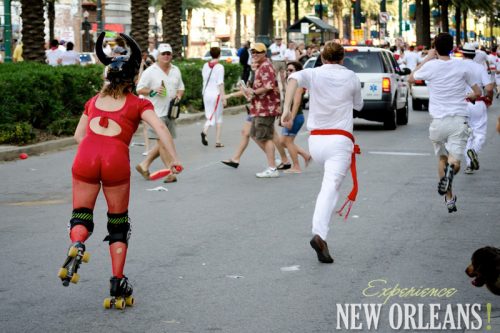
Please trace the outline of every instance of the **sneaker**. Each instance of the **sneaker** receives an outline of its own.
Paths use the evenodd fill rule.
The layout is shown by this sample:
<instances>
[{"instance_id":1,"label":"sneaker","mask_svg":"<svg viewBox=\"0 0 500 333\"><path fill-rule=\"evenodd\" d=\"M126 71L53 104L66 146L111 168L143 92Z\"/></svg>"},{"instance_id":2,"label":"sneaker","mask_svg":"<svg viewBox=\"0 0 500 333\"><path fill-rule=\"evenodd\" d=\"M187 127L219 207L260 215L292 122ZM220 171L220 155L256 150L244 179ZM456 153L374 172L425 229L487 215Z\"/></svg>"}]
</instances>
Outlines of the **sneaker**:
<instances>
[{"instance_id":1,"label":"sneaker","mask_svg":"<svg viewBox=\"0 0 500 333\"><path fill-rule=\"evenodd\" d=\"M448 209L448 212L451 213L456 212L457 210L456 204L457 198L456 194L452 199L448 200L447 200L445 196L445 203Z\"/></svg>"},{"instance_id":2,"label":"sneaker","mask_svg":"<svg viewBox=\"0 0 500 333\"><path fill-rule=\"evenodd\" d=\"M453 165L447 164L444 171L445 171L445 175L441 179L438 184L438 193L441 195L445 195L450 189L451 191L452 182L454 173L453 169Z\"/></svg>"},{"instance_id":3,"label":"sneaker","mask_svg":"<svg viewBox=\"0 0 500 333\"><path fill-rule=\"evenodd\" d=\"M474 174L474 170L469 166L465 169L464 173L467 174Z\"/></svg>"},{"instance_id":4,"label":"sneaker","mask_svg":"<svg viewBox=\"0 0 500 333\"><path fill-rule=\"evenodd\" d=\"M268 168L262 172L256 174L256 177L259 178L275 178L279 177L279 173L277 169Z\"/></svg>"},{"instance_id":5,"label":"sneaker","mask_svg":"<svg viewBox=\"0 0 500 333\"><path fill-rule=\"evenodd\" d=\"M479 165L478 156L475 150L473 149L468 149L467 152L467 156L470 158L471 162L471 166L470 164L471 169L475 170L479 170Z\"/></svg>"}]
</instances>

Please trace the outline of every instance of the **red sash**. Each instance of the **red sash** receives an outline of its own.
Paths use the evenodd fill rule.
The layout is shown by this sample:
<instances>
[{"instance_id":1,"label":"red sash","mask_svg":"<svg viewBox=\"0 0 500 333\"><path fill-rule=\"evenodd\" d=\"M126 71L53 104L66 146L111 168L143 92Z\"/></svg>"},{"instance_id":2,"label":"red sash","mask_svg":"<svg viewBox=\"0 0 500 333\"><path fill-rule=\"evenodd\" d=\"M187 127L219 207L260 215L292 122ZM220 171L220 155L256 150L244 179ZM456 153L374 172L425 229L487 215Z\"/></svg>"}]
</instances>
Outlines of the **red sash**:
<instances>
[{"instance_id":1,"label":"red sash","mask_svg":"<svg viewBox=\"0 0 500 333\"><path fill-rule=\"evenodd\" d=\"M342 135L348 137L354 144L354 148L352 153L351 166L350 166L353 183L353 187L345 202L342 206L337 212L341 217L344 209L347 205L347 210L346 214L344 218L346 220L356 199L358 188L357 174L356 165L356 159L355 155L361 153L360 148L355 142L355 138L351 133L344 130L336 129L317 129L310 132L311 135Z\"/></svg>"}]
</instances>

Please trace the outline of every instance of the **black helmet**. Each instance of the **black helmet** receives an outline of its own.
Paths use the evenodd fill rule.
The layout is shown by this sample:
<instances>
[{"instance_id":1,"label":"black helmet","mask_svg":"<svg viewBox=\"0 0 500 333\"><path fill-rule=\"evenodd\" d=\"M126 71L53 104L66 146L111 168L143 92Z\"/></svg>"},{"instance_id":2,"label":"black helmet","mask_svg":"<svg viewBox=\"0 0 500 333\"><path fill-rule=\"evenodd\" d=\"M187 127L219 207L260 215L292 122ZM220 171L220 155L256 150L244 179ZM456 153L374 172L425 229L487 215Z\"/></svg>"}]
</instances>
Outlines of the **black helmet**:
<instances>
[{"instance_id":1,"label":"black helmet","mask_svg":"<svg viewBox=\"0 0 500 333\"><path fill-rule=\"evenodd\" d=\"M138 74L141 61L141 50L135 41L127 35L120 33L120 35L127 43L131 50L131 55L121 55L114 57L109 57L105 55L102 45L105 37L105 32L102 32L99 36L96 43L96 54L99 59L104 65L108 66L107 76L106 78L111 82L117 83L123 81L133 82L134 78Z\"/></svg>"}]
</instances>

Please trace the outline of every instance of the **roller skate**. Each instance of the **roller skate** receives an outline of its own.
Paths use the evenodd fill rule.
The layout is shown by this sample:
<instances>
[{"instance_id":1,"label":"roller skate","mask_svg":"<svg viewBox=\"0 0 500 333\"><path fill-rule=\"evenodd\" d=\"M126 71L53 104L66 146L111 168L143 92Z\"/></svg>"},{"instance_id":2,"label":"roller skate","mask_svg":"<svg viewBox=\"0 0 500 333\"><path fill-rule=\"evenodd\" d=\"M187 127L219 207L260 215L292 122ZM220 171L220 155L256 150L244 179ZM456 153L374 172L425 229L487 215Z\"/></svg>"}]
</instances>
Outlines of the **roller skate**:
<instances>
[{"instance_id":1,"label":"roller skate","mask_svg":"<svg viewBox=\"0 0 500 333\"><path fill-rule=\"evenodd\" d=\"M59 270L58 277L61 279L64 286L68 286L70 282L76 284L79 280L80 276L76 273L81 263L83 262L88 263L90 258L90 254L85 251L85 245L80 242L76 242L71 245L68 251L68 255L63 265Z\"/></svg>"},{"instance_id":2,"label":"roller skate","mask_svg":"<svg viewBox=\"0 0 500 333\"><path fill-rule=\"evenodd\" d=\"M109 309L113 307L117 309L125 309L126 306L134 306L134 297L132 296L133 290L132 285L128 282L128 278L124 276L123 278L112 277L110 280L110 298L105 298L103 305L105 309Z\"/></svg>"}]
</instances>

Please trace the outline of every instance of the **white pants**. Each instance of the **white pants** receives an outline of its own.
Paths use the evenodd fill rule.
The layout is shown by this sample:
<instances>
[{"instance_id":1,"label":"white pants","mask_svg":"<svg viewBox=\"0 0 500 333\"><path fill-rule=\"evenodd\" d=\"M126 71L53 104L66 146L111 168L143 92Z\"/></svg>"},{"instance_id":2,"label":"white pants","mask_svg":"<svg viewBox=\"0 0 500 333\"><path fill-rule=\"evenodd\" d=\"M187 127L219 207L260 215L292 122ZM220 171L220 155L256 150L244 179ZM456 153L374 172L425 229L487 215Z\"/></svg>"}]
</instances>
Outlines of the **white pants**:
<instances>
[{"instance_id":1,"label":"white pants","mask_svg":"<svg viewBox=\"0 0 500 333\"><path fill-rule=\"evenodd\" d=\"M311 135L309 138L309 151L314 161L324 165L324 174L321 189L318 195L312 221L312 235L318 234L325 241L329 230L329 224L334 209L338 200L339 194L339 189L350 167L353 148L353 142L348 138L341 135Z\"/></svg>"},{"instance_id":2,"label":"white pants","mask_svg":"<svg viewBox=\"0 0 500 333\"><path fill-rule=\"evenodd\" d=\"M205 113L206 121L204 126L207 128L216 124L221 124L223 121L223 103L222 98L219 97L219 93L217 90L214 95L214 93L208 90L203 97L205 108Z\"/></svg>"},{"instance_id":3,"label":"white pants","mask_svg":"<svg viewBox=\"0 0 500 333\"><path fill-rule=\"evenodd\" d=\"M472 130L472 135L468 139L465 152L469 149L474 149L478 154L485 142L486 137L487 125L487 107L483 101L479 101L474 104L468 102L468 109L470 114L469 121L469 125ZM468 167L470 164L470 158L465 153L467 165Z\"/></svg>"}]
</instances>

